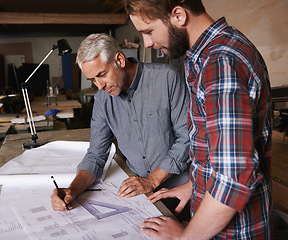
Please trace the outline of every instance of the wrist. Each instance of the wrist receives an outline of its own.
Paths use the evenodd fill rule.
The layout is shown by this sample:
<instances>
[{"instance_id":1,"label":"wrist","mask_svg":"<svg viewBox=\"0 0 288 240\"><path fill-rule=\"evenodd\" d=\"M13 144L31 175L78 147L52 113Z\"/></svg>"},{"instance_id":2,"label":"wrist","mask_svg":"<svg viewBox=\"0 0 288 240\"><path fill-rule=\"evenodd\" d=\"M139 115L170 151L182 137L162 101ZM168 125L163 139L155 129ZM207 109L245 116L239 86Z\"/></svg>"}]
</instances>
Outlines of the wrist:
<instances>
[{"instance_id":1,"label":"wrist","mask_svg":"<svg viewBox=\"0 0 288 240\"><path fill-rule=\"evenodd\" d=\"M74 187L70 185L68 188L69 192L69 193L74 200L80 193L77 193L77 191Z\"/></svg>"},{"instance_id":2,"label":"wrist","mask_svg":"<svg viewBox=\"0 0 288 240\"><path fill-rule=\"evenodd\" d=\"M156 177L155 177L151 174L146 178L150 183L151 188L152 186L152 190L153 190L159 186L161 184L161 180Z\"/></svg>"}]
</instances>

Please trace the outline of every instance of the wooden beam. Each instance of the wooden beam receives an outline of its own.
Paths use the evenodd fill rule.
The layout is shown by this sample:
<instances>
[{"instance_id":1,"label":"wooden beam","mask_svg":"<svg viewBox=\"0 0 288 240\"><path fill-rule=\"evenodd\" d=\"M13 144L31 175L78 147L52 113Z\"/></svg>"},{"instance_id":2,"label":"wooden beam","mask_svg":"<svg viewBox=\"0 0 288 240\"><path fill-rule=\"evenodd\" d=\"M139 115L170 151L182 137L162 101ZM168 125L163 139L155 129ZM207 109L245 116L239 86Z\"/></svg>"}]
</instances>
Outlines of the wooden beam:
<instances>
[{"instance_id":1,"label":"wooden beam","mask_svg":"<svg viewBox=\"0 0 288 240\"><path fill-rule=\"evenodd\" d=\"M126 13L104 14L81 14L47 13L36 13L4 12L0 12L0 24L125 24L128 17Z\"/></svg>"}]
</instances>

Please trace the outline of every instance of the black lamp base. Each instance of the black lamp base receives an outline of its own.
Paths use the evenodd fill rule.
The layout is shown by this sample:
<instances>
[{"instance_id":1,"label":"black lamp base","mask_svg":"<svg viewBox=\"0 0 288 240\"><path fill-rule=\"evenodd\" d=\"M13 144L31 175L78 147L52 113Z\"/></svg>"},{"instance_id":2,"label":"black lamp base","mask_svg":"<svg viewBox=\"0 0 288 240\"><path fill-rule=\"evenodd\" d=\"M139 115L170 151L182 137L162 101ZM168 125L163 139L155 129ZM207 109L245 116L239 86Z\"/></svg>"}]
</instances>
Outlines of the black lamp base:
<instances>
[{"instance_id":1,"label":"black lamp base","mask_svg":"<svg viewBox=\"0 0 288 240\"><path fill-rule=\"evenodd\" d=\"M31 140L32 141L26 142L28 143L23 143L22 147L25 149L30 149L39 147L46 144L47 143L49 142L45 141L39 141L35 142Z\"/></svg>"}]
</instances>

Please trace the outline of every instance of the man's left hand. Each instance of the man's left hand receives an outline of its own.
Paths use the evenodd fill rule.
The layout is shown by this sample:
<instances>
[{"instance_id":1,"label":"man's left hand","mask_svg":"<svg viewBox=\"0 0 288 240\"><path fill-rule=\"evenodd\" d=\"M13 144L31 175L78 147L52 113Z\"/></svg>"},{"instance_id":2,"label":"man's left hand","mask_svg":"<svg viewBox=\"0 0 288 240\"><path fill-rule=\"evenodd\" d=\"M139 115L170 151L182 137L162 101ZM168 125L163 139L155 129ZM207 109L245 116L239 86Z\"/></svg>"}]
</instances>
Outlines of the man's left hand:
<instances>
[{"instance_id":1,"label":"man's left hand","mask_svg":"<svg viewBox=\"0 0 288 240\"><path fill-rule=\"evenodd\" d=\"M144 178L145 177L133 176L123 181L117 194L119 196L129 198L135 196L139 194L144 194L153 191L156 186L152 178L148 177Z\"/></svg>"}]
</instances>

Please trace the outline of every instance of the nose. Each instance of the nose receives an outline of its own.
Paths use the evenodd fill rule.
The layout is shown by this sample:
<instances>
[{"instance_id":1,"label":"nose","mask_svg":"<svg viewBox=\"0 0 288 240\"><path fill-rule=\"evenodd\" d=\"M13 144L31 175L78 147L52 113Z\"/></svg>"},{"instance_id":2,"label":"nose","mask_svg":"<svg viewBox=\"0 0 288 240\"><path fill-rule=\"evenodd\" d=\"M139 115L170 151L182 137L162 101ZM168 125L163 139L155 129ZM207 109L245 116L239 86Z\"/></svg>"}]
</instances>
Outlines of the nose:
<instances>
[{"instance_id":1,"label":"nose","mask_svg":"<svg viewBox=\"0 0 288 240\"><path fill-rule=\"evenodd\" d=\"M106 84L102 81L99 79L94 79L93 83L96 85L99 90L102 90L105 86Z\"/></svg>"},{"instance_id":2,"label":"nose","mask_svg":"<svg viewBox=\"0 0 288 240\"><path fill-rule=\"evenodd\" d=\"M143 35L144 47L147 48L153 47L154 43L152 40L152 38L148 35Z\"/></svg>"}]
</instances>

